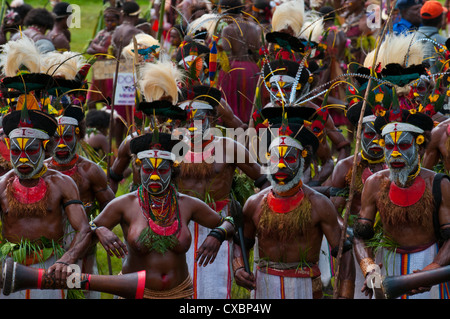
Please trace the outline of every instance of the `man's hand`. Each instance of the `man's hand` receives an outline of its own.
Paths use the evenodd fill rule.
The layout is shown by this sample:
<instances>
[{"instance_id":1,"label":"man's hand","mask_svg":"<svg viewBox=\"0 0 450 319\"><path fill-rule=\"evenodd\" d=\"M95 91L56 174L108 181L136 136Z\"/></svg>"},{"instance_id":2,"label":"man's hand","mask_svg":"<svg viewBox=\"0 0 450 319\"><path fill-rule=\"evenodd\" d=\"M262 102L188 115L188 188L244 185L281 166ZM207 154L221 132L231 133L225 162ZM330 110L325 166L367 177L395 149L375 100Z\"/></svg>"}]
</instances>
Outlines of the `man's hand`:
<instances>
[{"instance_id":1,"label":"man's hand","mask_svg":"<svg viewBox=\"0 0 450 319\"><path fill-rule=\"evenodd\" d=\"M236 282L236 284L249 290L252 290L256 288L256 284L254 274L252 273L247 273L244 268L240 268L236 270L234 278Z\"/></svg>"},{"instance_id":2,"label":"man's hand","mask_svg":"<svg viewBox=\"0 0 450 319\"><path fill-rule=\"evenodd\" d=\"M117 235L106 227L101 226L101 227L96 228L95 233L99 240L102 245L110 256L114 256L114 255L118 258L124 258L128 253L126 245L121 241Z\"/></svg>"}]
</instances>

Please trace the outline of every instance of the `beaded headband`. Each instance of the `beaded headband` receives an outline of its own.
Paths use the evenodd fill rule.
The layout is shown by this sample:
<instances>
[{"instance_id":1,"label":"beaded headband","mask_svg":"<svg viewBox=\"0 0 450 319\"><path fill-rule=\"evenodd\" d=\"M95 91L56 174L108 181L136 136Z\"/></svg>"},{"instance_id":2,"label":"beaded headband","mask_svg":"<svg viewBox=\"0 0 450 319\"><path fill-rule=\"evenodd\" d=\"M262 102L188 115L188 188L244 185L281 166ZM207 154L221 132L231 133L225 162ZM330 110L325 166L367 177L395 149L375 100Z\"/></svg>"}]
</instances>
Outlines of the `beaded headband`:
<instances>
[{"instance_id":1,"label":"beaded headband","mask_svg":"<svg viewBox=\"0 0 450 319\"><path fill-rule=\"evenodd\" d=\"M50 138L48 134L40 130L32 128L26 127L22 127L24 128L17 128L11 131L8 137L12 139L13 138L19 138L23 137L30 138L35 138L44 140L48 140Z\"/></svg>"},{"instance_id":2,"label":"beaded headband","mask_svg":"<svg viewBox=\"0 0 450 319\"><path fill-rule=\"evenodd\" d=\"M161 150L147 150L137 153L137 158L141 160L145 158L157 158L169 160L174 161L176 160L176 156L173 153Z\"/></svg>"},{"instance_id":3,"label":"beaded headband","mask_svg":"<svg viewBox=\"0 0 450 319\"><path fill-rule=\"evenodd\" d=\"M403 132L401 131L408 132L412 132L421 134L425 131L415 125L410 124L408 123L398 122L394 122L386 125L383 129L381 135L384 136L387 134L398 131Z\"/></svg>"}]
</instances>

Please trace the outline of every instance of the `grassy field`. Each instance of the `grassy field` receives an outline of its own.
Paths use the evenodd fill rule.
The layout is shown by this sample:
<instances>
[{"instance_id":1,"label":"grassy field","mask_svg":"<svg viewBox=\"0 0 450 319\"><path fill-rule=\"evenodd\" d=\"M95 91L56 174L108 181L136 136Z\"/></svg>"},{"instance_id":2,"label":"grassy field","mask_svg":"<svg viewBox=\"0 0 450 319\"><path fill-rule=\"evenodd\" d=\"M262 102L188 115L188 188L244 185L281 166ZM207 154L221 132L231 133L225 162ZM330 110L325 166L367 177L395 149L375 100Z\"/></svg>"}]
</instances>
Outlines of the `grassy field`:
<instances>
[{"instance_id":1,"label":"grassy field","mask_svg":"<svg viewBox=\"0 0 450 319\"><path fill-rule=\"evenodd\" d=\"M67 2L80 6L80 20L79 27L75 27L70 29L72 37L71 42L71 50L82 53L84 52L88 44L95 34L94 32L97 21L103 6L103 2L99 0L90 1L86 0L77 0L75 1L67 1ZM51 6L49 1L41 0L25 0L25 2L36 8L39 7L43 7L51 11ZM150 1L141 1L136 1L141 7L142 12L146 11Z\"/></svg>"}]
</instances>

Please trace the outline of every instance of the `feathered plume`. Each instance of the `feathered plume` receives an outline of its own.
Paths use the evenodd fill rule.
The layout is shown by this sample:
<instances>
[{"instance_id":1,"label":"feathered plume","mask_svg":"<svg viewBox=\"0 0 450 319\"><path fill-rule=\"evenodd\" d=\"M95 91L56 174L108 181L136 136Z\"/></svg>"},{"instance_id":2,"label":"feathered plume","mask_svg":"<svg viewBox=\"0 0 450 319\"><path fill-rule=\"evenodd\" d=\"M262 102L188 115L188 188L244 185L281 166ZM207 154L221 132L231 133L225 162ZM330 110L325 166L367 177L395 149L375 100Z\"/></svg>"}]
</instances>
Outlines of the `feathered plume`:
<instances>
[{"instance_id":1,"label":"feathered plume","mask_svg":"<svg viewBox=\"0 0 450 319\"><path fill-rule=\"evenodd\" d=\"M304 22L300 34L300 38L315 42L315 43L319 43L323 34L324 30L323 25L323 18L314 12L308 11L305 16Z\"/></svg>"},{"instance_id":2,"label":"feathered plume","mask_svg":"<svg viewBox=\"0 0 450 319\"><path fill-rule=\"evenodd\" d=\"M425 43L421 41L417 41L415 33L411 33L404 35L389 34L381 45L377 58L377 66L380 62L383 69L386 65L394 63L398 64L404 67L408 67L414 65L419 65L423 62Z\"/></svg>"},{"instance_id":3,"label":"feathered plume","mask_svg":"<svg viewBox=\"0 0 450 319\"><path fill-rule=\"evenodd\" d=\"M145 63L140 69L139 87L146 101L150 102L161 99L164 96L171 97L171 101L174 105L178 102L179 84L184 80L184 76L181 70L174 65L174 63L169 60L161 60L154 63Z\"/></svg>"},{"instance_id":4,"label":"feathered plume","mask_svg":"<svg viewBox=\"0 0 450 319\"><path fill-rule=\"evenodd\" d=\"M304 21L304 17L305 13L304 4L303 0L294 0L285 2L276 7L272 17L272 31L280 31L285 29L290 26L294 32L294 36L298 36L301 32Z\"/></svg>"},{"instance_id":5,"label":"feathered plume","mask_svg":"<svg viewBox=\"0 0 450 319\"><path fill-rule=\"evenodd\" d=\"M142 54L148 53L146 54L156 53L160 51L160 44L157 39L156 39L150 35L144 33L140 33L135 35L138 51L144 50L148 51ZM127 46L123 48L122 52L122 56L127 60L133 60L135 56L133 39Z\"/></svg>"},{"instance_id":6,"label":"feathered plume","mask_svg":"<svg viewBox=\"0 0 450 319\"><path fill-rule=\"evenodd\" d=\"M186 34L189 35L194 38L197 33L203 31L201 30L206 31L205 35L200 38L204 39L209 38L213 36L216 28L216 25L220 17L221 16L215 13L207 13L209 14L204 14L200 17L193 21L188 25L187 32Z\"/></svg>"},{"instance_id":7,"label":"feathered plume","mask_svg":"<svg viewBox=\"0 0 450 319\"><path fill-rule=\"evenodd\" d=\"M56 78L62 78L68 80L74 80L78 73L80 69L86 65L86 59L80 54L76 52L69 51L61 52L50 52L43 55L42 54L41 72L48 74Z\"/></svg>"},{"instance_id":8,"label":"feathered plume","mask_svg":"<svg viewBox=\"0 0 450 319\"><path fill-rule=\"evenodd\" d=\"M15 41L9 41L1 47L2 54L0 56L0 66L3 70L4 75L7 77L12 77L17 75L17 73L26 68L29 73L40 73L41 55L34 42L24 35L23 37Z\"/></svg>"}]
</instances>

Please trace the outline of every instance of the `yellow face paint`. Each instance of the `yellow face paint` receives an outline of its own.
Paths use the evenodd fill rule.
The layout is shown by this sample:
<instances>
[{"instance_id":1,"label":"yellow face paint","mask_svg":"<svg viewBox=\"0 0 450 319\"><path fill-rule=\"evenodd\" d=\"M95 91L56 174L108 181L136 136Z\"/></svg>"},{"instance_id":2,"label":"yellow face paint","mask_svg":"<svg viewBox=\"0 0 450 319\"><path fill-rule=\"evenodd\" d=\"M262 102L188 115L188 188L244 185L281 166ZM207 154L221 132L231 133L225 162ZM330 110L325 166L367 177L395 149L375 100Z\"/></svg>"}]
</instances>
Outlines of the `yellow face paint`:
<instances>
[{"instance_id":1,"label":"yellow face paint","mask_svg":"<svg viewBox=\"0 0 450 319\"><path fill-rule=\"evenodd\" d=\"M284 157L286 153L287 149L287 146L278 146L278 150L279 154L280 157Z\"/></svg>"},{"instance_id":2,"label":"yellow face paint","mask_svg":"<svg viewBox=\"0 0 450 319\"><path fill-rule=\"evenodd\" d=\"M17 138L17 143L18 143L21 150L25 150L25 147L29 140L29 138Z\"/></svg>"},{"instance_id":3,"label":"yellow face paint","mask_svg":"<svg viewBox=\"0 0 450 319\"><path fill-rule=\"evenodd\" d=\"M58 125L57 130L57 132L59 136L63 136L64 131L65 129L65 125Z\"/></svg>"}]
</instances>

